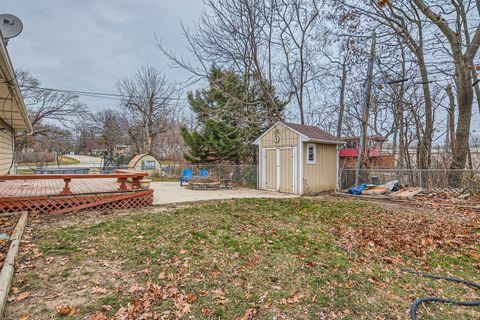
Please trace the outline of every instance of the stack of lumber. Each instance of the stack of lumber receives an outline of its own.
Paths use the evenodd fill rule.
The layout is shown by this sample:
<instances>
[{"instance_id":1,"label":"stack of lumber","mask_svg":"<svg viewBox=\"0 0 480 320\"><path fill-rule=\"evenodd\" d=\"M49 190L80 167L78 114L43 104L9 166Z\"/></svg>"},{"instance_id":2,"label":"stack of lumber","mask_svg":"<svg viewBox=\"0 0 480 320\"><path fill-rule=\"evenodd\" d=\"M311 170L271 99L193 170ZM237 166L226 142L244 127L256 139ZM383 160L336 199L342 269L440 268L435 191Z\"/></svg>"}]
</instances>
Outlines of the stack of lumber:
<instances>
[{"instance_id":1,"label":"stack of lumber","mask_svg":"<svg viewBox=\"0 0 480 320\"><path fill-rule=\"evenodd\" d=\"M423 189L419 187L410 187L408 188L404 188L398 191L391 194L392 197L403 200L407 200L412 199L417 195L425 191Z\"/></svg>"}]
</instances>

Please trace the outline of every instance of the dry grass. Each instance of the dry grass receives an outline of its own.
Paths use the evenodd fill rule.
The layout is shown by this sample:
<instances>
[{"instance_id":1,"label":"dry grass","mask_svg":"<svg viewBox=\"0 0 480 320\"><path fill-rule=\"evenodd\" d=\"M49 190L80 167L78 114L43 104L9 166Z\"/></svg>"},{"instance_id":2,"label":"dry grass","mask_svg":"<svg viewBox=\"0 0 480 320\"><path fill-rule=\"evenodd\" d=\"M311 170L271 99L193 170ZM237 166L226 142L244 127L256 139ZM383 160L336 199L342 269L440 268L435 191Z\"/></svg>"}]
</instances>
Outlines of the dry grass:
<instances>
[{"instance_id":1,"label":"dry grass","mask_svg":"<svg viewBox=\"0 0 480 320\"><path fill-rule=\"evenodd\" d=\"M32 319L48 319L58 317L56 308L64 304L75 308L69 319L173 319L177 318L194 319L405 319L411 302L421 296L444 296L466 300L478 298L475 292L462 286L420 278L399 272L401 266L479 281L480 258L477 254L480 246L478 214L467 216L444 211L442 219L425 210L386 207L360 202L327 198L323 200L294 199L282 200L242 200L215 202L183 208L158 208L145 212L123 212L115 215L68 217L33 229L31 242L25 246L13 294L7 312L7 320L28 316ZM480 317L480 310L441 305L431 305L421 310L421 319L471 319ZM431 242L432 232L442 234ZM32 293L28 298L18 299L25 292ZM462 238L454 236L461 230Z\"/></svg>"}]
</instances>

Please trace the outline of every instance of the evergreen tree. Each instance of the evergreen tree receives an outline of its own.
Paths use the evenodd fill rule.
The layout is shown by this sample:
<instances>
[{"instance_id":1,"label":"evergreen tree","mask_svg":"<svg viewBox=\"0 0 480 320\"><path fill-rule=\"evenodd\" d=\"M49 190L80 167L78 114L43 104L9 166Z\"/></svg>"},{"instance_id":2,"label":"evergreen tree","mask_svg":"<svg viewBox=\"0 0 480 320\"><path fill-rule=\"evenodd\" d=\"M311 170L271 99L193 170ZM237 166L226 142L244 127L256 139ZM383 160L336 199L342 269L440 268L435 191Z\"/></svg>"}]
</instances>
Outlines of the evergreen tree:
<instances>
[{"instance_id":1,"label":"evergreen tree","mask_svg":"<svg viewBox=\"0 0 480 320\"><path fill-rule=\"evenodd\" d=\"M198 130L190 132L184 128L181 133L185 142L190 149L190 154L186 154L185 158L191 162L198 163L229 161L237 163L243 162L246 158L254 156L256 148L252 144L257 137L277 121L281 119L286 104L275 98L273 104L271 99L264 96L256 83L252 82L252 77L242 77L234 72L221 70L217 68L212 68L209 80L209 88L188 94L188 98L191 109L195 113L199 126ZM276 96L273 87L269 95Z\"/></svg>"}]
</instances>

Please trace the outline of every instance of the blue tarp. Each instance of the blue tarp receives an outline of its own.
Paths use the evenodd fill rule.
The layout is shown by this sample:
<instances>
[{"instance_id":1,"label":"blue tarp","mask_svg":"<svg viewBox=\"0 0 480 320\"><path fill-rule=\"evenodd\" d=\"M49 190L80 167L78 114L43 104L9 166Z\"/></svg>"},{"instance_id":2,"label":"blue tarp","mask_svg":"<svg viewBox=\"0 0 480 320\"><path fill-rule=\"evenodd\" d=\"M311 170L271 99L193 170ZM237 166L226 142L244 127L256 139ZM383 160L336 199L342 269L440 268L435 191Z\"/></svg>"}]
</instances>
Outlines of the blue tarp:
<instances>
[{"instance_id":1,"label":"blue tarp","mask_svg":"<svg viewBox=\"0 0 480 320\"><path fill-rule=\"evenodd\" d=\"M348 193L354 195L361 195L362 191L366 189L367 188L367 184L361 184L361 185L353 187L348 190Z\"/></svg>"}]
</instances>

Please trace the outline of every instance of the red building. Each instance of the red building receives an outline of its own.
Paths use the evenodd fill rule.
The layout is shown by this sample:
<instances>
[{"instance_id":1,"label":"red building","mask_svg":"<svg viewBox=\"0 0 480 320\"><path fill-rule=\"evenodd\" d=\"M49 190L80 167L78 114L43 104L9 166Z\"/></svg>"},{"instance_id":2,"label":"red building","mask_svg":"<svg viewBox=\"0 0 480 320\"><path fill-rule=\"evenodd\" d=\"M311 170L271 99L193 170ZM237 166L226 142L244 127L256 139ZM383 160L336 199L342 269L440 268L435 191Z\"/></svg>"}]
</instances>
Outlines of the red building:
<instances>
[{"instance_id":1,"label":"red building","mask_svg":"<svg viewBox=\"0 0 480 320\"><path fill-rule=\"evenodd\" d=\"M382 154L383 145L387 140L385 137L377 135L375 136L368 136L367 139L368 156L367 161L367 166L372 168L395 168L395 160L392 155ZM340 168L356 168L359 151L360 137L353 137L351 138L344 138L345 144L344 148L340 150L339 154L340 160Z\"/></svg>"}]
</instances>

